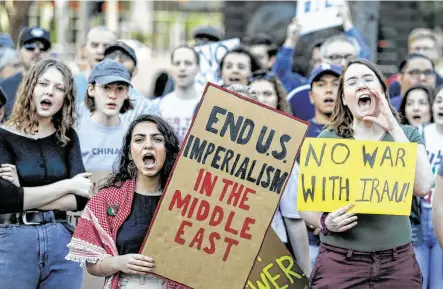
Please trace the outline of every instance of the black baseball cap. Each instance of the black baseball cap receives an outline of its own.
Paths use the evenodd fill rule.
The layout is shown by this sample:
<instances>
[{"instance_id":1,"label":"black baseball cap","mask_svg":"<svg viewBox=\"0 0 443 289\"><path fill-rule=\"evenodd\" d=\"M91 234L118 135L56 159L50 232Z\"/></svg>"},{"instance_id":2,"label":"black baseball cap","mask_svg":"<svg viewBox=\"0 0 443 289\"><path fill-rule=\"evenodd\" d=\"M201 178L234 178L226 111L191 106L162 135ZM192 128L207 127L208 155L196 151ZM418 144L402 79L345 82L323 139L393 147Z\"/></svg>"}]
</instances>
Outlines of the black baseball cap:
<instances>
[{"instance_id":1,"label":"black baseball cap","mask_svg":"<svg viewBox=\"0 0 443 289\"><path fill-rule=\"evenodd\" d=\"M136 55L135 50L124 42L122 41L117 41L117 43L107 48L104 53L105 56L108 55L117 50L120 50L127 54L134 62L136 66L137 64L137 59Z\"/></svg>"},{"instance_id":2,"label":"black baseball cap","mask_svg":"<svg viewBox=\"0 0 443 289\"><path fill-rule=\"evenodd\" d=\"M115 82L123 82L131 86L130 77L129 73L124 66L120 63L116 61L104 58L104 60L95 65L90 74L88 78L88 83L90 84L94 82L100 85L104 85Z\"/></svg>"},{"instance_id":3,"label":"black baseball cap","mask_svg":"<svg viewBox=\"0 0 443 289\"><path fill-rule=\"evenodd\" d=\"M44 28L33 26L35 27L28 27L23 29L20 34L18 43L21 48L24 44L38 40L45 44L49 48L51 47L50 34L51 33L47 30L43 29Z\"/></svg>"},{"instance_id":4,"label":"black baseball cap","mask_svg":"<svg viewBox=\"0 0 443 289\"><path fill-rule=\"evenodd\" d=\"M219 29L212 26L204 26L196 29L193 34L194 38L194 39L199 38L206 38L210 40L211 41L217 42L221 40L222 40L223 36L222 32Z\"/></svg>"}]
</instances>

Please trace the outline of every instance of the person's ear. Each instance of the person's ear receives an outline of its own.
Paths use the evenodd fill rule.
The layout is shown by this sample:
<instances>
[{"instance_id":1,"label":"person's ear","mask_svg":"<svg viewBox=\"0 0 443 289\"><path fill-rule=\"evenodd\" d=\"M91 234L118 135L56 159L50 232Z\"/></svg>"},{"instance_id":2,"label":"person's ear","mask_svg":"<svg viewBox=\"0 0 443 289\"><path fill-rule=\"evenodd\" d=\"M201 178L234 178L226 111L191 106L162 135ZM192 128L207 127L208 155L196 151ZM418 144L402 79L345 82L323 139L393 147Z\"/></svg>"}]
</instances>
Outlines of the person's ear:
<instances>
[{"instance_id":1,"label":"person's ear","mask_svg":"<svg viewBox=\"0 0 443 289\"><path fill-rule=\"evenodd\" d=\"M93 98L94 96L95 98L95 88L93 84L88 84L87 91L89 96Z\"/></svg>"}]
</instances>

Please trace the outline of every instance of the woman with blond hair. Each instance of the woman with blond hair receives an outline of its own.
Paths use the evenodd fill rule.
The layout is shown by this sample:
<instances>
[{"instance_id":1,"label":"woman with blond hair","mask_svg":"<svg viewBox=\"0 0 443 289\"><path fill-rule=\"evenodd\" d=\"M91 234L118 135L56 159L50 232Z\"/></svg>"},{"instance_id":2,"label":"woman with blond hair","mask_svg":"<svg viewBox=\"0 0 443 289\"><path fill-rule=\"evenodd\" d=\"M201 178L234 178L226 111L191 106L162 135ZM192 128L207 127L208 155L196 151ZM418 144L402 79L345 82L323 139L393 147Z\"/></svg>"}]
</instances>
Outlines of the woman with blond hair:
<instances>
[{"instance_id":1,"label":"woman with blond hair","mask_svg":"<svg viewBox=\"0 0 443 289\"><path fill-rule=\"evenodd\" d=\"M309 223L321 229L321 244L311 277L311 288L337 288L422 288L422 277L411 242L411 228L408 216L402 216L367 214L356 214L348 211L354 206L350 204L332 213L312 212L300 212L303 218ZM319 138L331 138L394 142L418 142L417 158L415 172L414 195L422 197L428 193L433 185L434 179L422 137L415 126L400 125L398 114L389 102L387 89L382 73L378 67L369 61L359 59L350 61L340 78L337 99L329 127L320 134Z\"/></svg>"},{"instance_id":2,"label":"woman with blond hair","mask_svg":"<svg viewBox=\"0 0 443 289\"><path fill-rule=\"evenodd\" d=\"M67 66L55 60L45 60L32 67L21 83L10 119L0 129L0 276L2 288L81 288L83 273L76 263L65 259L68 252L67 244L71 241L72 232L67 224L66 211L82 210L91 196L92 186L82 162L78 138L73 128L75 117L75 86L72 75Z\"/></svg>"}]
</instances>

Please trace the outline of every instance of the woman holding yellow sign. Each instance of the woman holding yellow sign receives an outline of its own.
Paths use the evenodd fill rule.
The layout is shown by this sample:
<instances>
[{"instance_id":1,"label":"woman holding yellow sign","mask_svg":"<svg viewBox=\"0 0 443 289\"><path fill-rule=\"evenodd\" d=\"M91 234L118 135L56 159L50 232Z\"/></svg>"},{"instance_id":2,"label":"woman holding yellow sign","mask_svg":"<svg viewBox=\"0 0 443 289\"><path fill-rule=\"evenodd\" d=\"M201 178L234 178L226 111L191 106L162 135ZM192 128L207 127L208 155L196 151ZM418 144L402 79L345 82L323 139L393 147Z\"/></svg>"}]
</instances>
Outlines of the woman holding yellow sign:
<instances>
[{"instance_id":1,"label":"woman holding yellow sign","mask_svg":"<svg viewBox=\"0 0 443 289\"><path fill-rule=\"evenodd\" d=\"M316 262L311 275L311 288L368 288L377 284L381 288L422 288L422 276L411 243L411 229L408 216L400 216L365 214L357 215L349 211L355 204L350 204L332 213L310 212L299 212L305 220L321 229L321 244ZM338 138L373 141L404 142L418 142L414 189L414 195L424 196L429 192L434 182L423 141L417 129L411 126L400 125L398 115L389 102L387 88L381 71L377 66L366 60L359 59L351 61L345 69L340 79L337 100L329 127L318 136L322 138Z\"/></svg>"}]
</instances>

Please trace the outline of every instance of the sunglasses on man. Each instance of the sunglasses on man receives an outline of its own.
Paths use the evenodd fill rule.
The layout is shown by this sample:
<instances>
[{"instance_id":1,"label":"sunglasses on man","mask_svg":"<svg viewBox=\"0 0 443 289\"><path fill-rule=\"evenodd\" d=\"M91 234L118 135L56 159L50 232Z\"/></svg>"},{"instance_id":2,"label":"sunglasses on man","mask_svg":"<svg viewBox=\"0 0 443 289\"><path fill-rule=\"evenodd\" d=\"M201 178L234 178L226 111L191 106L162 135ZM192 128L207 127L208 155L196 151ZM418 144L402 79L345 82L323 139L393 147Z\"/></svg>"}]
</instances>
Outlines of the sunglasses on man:
<instances>
[{"instance_id":1,"label":"sunglasses on man","mask_svg":"<svg viewBox=\"0 0 443 289\"><path fill-rule=\"evenodd\" d=\"M38 48L40 52L45 52L49 50L49 47L40 42L31 42L23 45L24 48L29 51L33 51Z\"/></svg>"}]
</instances>

